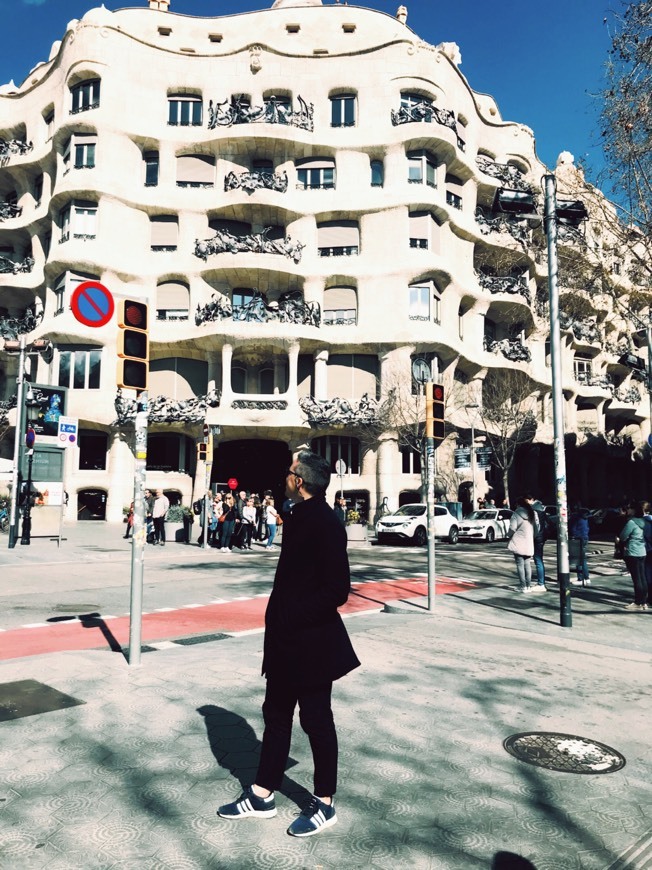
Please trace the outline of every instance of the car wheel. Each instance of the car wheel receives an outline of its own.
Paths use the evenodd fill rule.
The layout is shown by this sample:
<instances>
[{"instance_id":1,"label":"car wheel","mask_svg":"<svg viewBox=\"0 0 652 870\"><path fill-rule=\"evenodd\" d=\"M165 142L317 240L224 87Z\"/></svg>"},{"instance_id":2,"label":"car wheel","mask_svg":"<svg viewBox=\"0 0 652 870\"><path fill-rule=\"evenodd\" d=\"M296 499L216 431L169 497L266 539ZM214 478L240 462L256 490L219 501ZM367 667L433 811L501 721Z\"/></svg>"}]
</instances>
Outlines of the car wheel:
<instances>
[{"instance_id":1,"label":"car wheel","mask_svg":"<svg viewBox=\"0 0 652 870\"><path fill-rule=\"evenodd\" d=\"M492 543L495 539L495 534L494 529L490 527L490 528L487 529L486 537L486 541L490 543Z\"/></svg>"},{"instance_id":2,"label":"car wheel","mask_svg":"<svg viewBox=\"0 0 652 870\"><path fill-rule=\"evenodd\" d=\"M416 530L414 536L414 542L416 546L422 547L426 545L427 541L427 532L425 528L420 525Z\"/></svg>"},{"instance_id":3,"label":"car wheel","mask_svg":"<svg viewBox=\"0 0 652 870\"><path fill-rule=\"evenodd\" d=\"M451 526L449 531L448 540L450 544L457 544L459 539L459 532L457 526Z\"/></svg>"}]
</instances>

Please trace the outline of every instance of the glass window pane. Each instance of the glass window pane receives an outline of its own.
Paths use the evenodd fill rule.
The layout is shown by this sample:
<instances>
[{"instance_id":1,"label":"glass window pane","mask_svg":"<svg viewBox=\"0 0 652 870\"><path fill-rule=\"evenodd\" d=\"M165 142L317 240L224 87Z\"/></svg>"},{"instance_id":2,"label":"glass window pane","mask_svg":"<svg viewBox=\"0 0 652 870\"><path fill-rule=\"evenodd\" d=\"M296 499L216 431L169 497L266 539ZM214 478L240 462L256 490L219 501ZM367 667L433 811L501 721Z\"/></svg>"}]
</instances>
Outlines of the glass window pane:
<instances>
[{"instance_id":1,"label":"glass window pane","mask_svg":"<svg viewBox=\"0 0 652 870\"><path fill-rule=\"evenodd\" d=\"M94 350L89 352L89 372L88 389L100 389L101 357L101 350Z\"/></svg>"},{"instance_id":2,"label":"glass window pane","mask_svg":"<svg viewBox=\"0 0 652 870\"><path fill-rule=\"evenodd\" d=\"M341 126L341 101L337 98L333 98L331 101L332 112L331 125L334 126Z\"/></svg>"},{"instance_id":3,"label":"glass window pane","mask_svg":"<svg viewBox=\"0 0 652 870\"><path fill-rule=\"evenodd\" d=\"M298 182L304 189L307 185L307 180L308 170L304 169L299 169L297 173L298 177Z\"/></svg>"},{"instance_id":4,"label":"glass window pane","mask_svg":"<svg viewBox=\"0 0 652 870\"><path fill-rule=\"evenodd\" d=\"M180 122L182 126L186 126L190 124L190 112L191 106L188 101L181 101L180 107L181 109L181 120Z\"/></svg>"},{"instance_id":5,"label":"glass window pane","mask_svg":"<svg viewBox=\"0 0 652 870\"><path fill-rule=\"evenodd\" d=\"M176 124L177 122L178 102L170 99L169 104L169 109L168 124Z\"/></svg>"},{"instance_id":6,"label":"glass window pane","mask_svg":"<svg viewBox=\"0 0 652 870\"><path fill-rule=\"evenodd\" d=\"M332 187L334 184L334 168L326 168L322 170L323 176L323 185L326 187Z\"/></svg>"},{"instance_id":7,"label":"glass window pane","mask_svg":"<svg viewBox=\"0 0 652 870\"><path fill-rule=\"evenodd\" d=\"M379 185L379 186L383 184L383 162L375 160L371 162L371 181L372 185Z\"/></svg>"},{"instance_id":8,"label":"glass window pane","mask_svg":"<svg viewBox=\"0 0 652 870\"><path fill-rule=\"evenodd\" d=\"M95 144L87 144L86 165L89 168L93 168L95 165L95 148L96 148Z\"/></svg>"},{"instance_id":9,"label":"glass window pane","mask_svg":"<svg viewBox=\"0 0 652 870\"><path fill-rule=\"evenodd\" d=\"M192 121L193 125L201 125L202 121L202 101L197 100L192 103Z\"/></svg>"},{"instance_id":10,"label":"glass window pane","mask_svg":"<svg viewBox=\"0 0 652 870\"><path fill-rule=\"evenodd\" d=\"M70 384L70 357L71 355L69 351L64 351L59 353L59 373L58 386L63 386L68 387Z\"/></svg>"},{"instance_id":11,"label":"glass window pane","mask_svg":"<svg viewBox=\"0 0 652 870\"><path fill-rule=\"evenodd\" d=\"M73 389L85 389L86 360L86 352L78 351L75 354L73 385Z\"/></svg>"},{"instance_id":12,"label":"glass window pane","mask_svg":"<svg viewBox=\"0 0 652 870\"><path fill-rule=\"evenodd\" d=\"M355 97L349 97L344 100L344 107L345 111L344 120L345 125L350 126L355 123Z\"/></svg>"}]
</instances>

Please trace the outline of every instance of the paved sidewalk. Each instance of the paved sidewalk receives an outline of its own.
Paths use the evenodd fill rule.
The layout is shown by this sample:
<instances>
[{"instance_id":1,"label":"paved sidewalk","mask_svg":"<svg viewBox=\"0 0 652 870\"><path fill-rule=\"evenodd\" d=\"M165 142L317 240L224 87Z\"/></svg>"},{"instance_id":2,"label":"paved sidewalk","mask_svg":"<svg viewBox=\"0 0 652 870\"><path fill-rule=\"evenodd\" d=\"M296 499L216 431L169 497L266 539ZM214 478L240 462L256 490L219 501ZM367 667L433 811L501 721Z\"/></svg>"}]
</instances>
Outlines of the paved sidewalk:
<instances>
[{"instance_id":1,"label":"paved sidewalk","mask_svg":"<svg viewBox=\"0 0 652 870\"><path fill-rule=\"evenodd\" d=\"M493 583L436 598L435 616L423 614L423 599L410 605L413 613L353 615L346 620L363 667L336 685L334 706L342 746L337 825L318 836L297 841L284 833L310 789L310 748L298 725L277 819L228 821L215 817L216 806L235 797L255 773L261 728L260 705L264 684L260 676L261 632L143 653L141 668L129 668L120 652L92 651L59 653L0 662L0 684L34 679L81 701L80 705L0 723L0 867L15 870L187 870L290 870L294 868L458 870L514 866L494 858L501 850L527 857L538 870L642 870L652 867L652 750L649 739L652 614L630 614L621 609L631 584L619 574L594 579L594 586L576 591L573 629L558 626L558 595L521 596ZM516 761L502 747L504 738L523 731L557 731L604 742L626 756L626 767L608 776L558 773ZM122 543L80 528L66 555L86 559L94 551L120 552ZM175 547L158 550L152 558L173 559ZM30 560L37 551L24 549L16 558Z\"/></svg>"}]
</instances>

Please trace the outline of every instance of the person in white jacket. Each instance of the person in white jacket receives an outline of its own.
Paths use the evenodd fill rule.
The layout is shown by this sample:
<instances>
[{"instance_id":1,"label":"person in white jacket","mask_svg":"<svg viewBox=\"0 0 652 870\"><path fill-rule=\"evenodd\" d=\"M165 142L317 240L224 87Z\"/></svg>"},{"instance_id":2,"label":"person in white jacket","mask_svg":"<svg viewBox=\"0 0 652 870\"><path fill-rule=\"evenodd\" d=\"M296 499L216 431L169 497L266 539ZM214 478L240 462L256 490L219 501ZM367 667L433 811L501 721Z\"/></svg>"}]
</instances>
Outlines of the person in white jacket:
<instances>
[{"instance_id":1,"label":"person in white jacket","mask_svg":"<svg viewBox=\"0 0 652 870\"><path fill-rule=\"evenodd\" d=\"M534 499L529 496L523 496L517 501L518 506L511 518L508 536L508 549L513 553L517 569L518 581L517 591L527 593L531 591L531 580L532 576L531 561L534 554L534 536L535 518L532 506Z\"/></svg>"}]
</instances>

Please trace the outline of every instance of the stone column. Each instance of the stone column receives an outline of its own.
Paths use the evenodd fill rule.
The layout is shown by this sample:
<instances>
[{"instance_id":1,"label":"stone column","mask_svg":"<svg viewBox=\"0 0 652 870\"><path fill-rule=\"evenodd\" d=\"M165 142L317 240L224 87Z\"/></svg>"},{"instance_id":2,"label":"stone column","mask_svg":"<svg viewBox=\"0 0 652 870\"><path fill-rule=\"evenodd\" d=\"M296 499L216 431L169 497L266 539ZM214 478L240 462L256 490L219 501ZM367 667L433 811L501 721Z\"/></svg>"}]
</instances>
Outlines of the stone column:
<instances>
[{"instance_id":1,"label":"stone column","mask_svg":"<svg viewBox=\"0 0 652 870\"><path fill-rule=\"evenodd\" d=\"M222 382L221 405L224 407L229 407L233 399L233 394L231 384L231 369L233 352L233 348L231 344L225 343L222 348Z\"/></svg>"},{"instance_id":2,"label":"stone column","mask_svg":"<svg viewBox=\"0 0 652 870\"><path fill-rule=\"evenodd\" d=\"M328 349L324 349L314 353L314 399L319 400L325 400L327 396L328 381L327 366L329 355Z\"/></svg>"},{"instance_id":3,"label":"stone column","mask_svg":"<svg viewBox=\"0 0 652 870\"><path fill-rule=\"evenodd\" d=\"M288 382L287 397L290 405L298 405L298 360L300 348L300 343L297 341L291 343L288 350Z\"/></svg>"},{"instance_id":4,"label":"stone column","mask_svg":"<svg viewBox=\"0 0 652 870\"><path fill-rule=\"evenodd\" d=\"M221 389L221 372L219 360L215 352L208 355L207 386L207 391L218 389Z\"/></svg>"},{"instance_id":5,"label":"stone column","mask_svg":"<svg viewBox=\"0 0 652 870\"><path fill-rule=\"evenodd\" d=\"M113 441L109 450L108 461L108 487L106 511L106 522L121 522L123 517L122 509L133 501L134 479L134 462L130 444L131 433L115 429L112 434ZM71 501L74 496L70 493Z\"/></svg>"},{"instance_id":6,"label":"stone column","mask_svg":"<svg viewBox=\"0 0 652 870\"><path fill-rule=\"evenodd\" d=\"M393 479L394 474L393 463L396 452L396 446L394 440L391 440L389 434L384 434L380 439L376 453L376 467L377 503L375 508L378 509L386 496L390 500L394 494L396 497L396 503L388 503L390 510L398 508L398 495Z\"/></svg>"}]
</instances>

